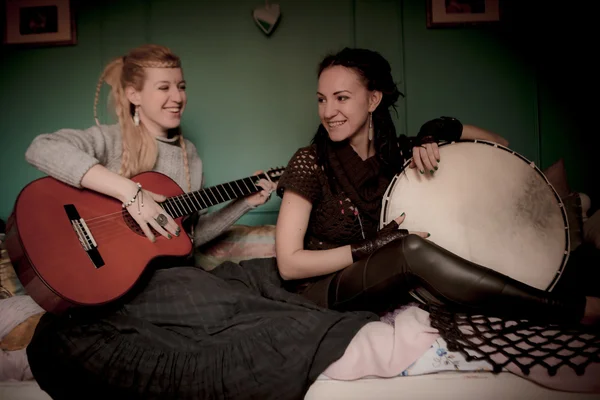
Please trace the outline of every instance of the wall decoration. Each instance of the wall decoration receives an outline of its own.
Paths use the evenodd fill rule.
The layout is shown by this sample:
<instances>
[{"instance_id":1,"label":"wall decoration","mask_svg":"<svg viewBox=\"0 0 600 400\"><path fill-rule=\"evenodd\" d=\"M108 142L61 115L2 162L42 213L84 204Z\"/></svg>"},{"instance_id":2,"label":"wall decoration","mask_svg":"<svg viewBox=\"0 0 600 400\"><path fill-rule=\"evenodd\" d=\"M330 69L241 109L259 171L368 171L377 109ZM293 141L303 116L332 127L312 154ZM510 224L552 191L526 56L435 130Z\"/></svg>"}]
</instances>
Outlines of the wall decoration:
<instances>
[{"instance_id":1,"label":"wall decoration","mask_svg":"<svg viewBox=\"0 0 600 400\"><path fill-rule=\"evenodd\" d=\"M28 46L26 47L73 45L77 44L75 22L70 0L5 0L4 21L5 28L3 38L3 45Z\"/></svg>"},{"instance_id":2,"label":"wall decoration","mask_svg":"<svg viewBox=\"0 0 600 400\"><path fill-rule=\"evenodd\" d=\"M260 29L268 36L270 36L276 28L278 24L281 17L280 7L279 4L270 4L268 0L266 0L265 5L258 7L254 9L252 14L255 22Z\"/></svg>"},{"instance_id":3,"label":"wall decoration","mask_svg":"<svg viewBox=\"0 0 600 400\"><path fill-rule=\"evenodd\" d=\"M426 0L427 4L427 28L456 27L475 26L497 24L500 20L500 0Z\"/></svg>"}]
</instances>

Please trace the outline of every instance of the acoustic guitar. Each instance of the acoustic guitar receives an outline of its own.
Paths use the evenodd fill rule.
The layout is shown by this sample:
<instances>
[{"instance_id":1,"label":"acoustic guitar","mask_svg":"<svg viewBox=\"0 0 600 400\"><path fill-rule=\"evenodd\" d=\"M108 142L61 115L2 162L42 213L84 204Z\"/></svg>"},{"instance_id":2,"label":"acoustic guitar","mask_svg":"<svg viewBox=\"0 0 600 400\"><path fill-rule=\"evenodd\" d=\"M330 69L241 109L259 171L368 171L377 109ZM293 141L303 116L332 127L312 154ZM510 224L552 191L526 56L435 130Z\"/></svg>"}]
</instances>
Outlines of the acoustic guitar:
<instances>
[{"instance_id":1,"label":"acoustic guitar","mask_svg":"<svg viewBox=\"0 0 600 400\"><path fill-rule=\"evenodd\" d=\"M20 280L27 292L42 308L51 313L60 314L75 307L98 306L108 304L120 298L132 289L149 266L159 260L188 257L194 248L188 235L184 234L168 239L156 233L156 242L152 243L144 234L137 223L116 199L87 189L79 189L49 177L43 177L28 184L18 195L13 212L7 222L6 248ZM171 178L156 172L148 172L137 175L131 179L141 184L144 189L167 196L167 200L159 204L183 230L182 223L183 217L212 206L258 192L262 189L256 185L261 178L277 181L283 173L284 168L274 168L265 173L186 193Z\"/></svg>"}]
</instances>

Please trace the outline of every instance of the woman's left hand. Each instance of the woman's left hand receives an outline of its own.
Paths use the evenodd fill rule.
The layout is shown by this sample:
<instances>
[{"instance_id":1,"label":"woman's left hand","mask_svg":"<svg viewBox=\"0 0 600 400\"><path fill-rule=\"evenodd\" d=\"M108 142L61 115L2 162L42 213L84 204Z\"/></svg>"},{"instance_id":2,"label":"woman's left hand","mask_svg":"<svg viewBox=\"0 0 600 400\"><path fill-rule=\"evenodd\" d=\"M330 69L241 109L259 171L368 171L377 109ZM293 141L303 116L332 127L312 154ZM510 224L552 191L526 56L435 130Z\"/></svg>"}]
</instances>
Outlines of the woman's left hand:
<instances>
[{"instance_id":1,"label":"woman's left hand","mask_svg":"<svg viewBox=\"0 0 600 400\"><path fill-rule=\"evenodd\" d=\"M421 174L424 174L426 171L433 175L436 170L438 170L438 163L440 160L440 155L439 148L437 143L433 142L434 143L426 143L419 146L415 146L413 149L413 157L411 162L409 166L411 168L417 168Z\"/></svg>"},{"instance_id":2,"label":"woman's left hand","mask_svg":"<svg viewBox=\"0 0 600 400\"><path fill-rule=\"evenodd\" d=\"M267 202L270 198L271 194L277 187L277 185L271 181L266 179L260 179L257 184L255 181L255 184L263 189L257 193L251 195L245 198L245 200L250 206L255 207L259 206ZM258 171L253 174L255 176L264 173L263 171Z\"/></svg>"}]
</instances>

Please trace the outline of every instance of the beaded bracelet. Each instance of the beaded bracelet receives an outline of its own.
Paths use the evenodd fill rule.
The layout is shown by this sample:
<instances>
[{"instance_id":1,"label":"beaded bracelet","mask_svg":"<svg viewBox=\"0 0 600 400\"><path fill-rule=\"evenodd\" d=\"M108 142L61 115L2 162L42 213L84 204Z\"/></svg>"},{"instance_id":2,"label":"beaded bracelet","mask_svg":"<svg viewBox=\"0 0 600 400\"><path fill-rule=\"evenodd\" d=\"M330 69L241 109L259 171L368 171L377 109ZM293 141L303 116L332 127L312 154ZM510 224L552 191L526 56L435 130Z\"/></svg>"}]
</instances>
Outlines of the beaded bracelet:
<instances>
[{"instance_id":1,"label":"beaded bracelet","mask_svg":"<svg viewBox=\"0 0 600 400\"><path fill-rule=\"evenodd\" d=\"M138 188L134 196L133 196L129 202L121 204L124 209L132 205L135 201L138 195L142 189L142 185L140 183L136 183Z\"/></svg>"}]
</instances>

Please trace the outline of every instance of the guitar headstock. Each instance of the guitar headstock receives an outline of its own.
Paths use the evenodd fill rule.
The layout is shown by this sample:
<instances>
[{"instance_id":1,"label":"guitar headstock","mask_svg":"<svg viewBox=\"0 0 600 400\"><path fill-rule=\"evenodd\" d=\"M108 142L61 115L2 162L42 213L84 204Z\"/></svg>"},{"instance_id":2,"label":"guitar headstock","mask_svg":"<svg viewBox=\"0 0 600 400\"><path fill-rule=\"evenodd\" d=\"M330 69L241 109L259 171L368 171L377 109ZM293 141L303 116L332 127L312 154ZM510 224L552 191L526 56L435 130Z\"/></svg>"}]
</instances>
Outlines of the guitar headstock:
<instances>
[{"instance_id":1,"label":"guitar headstock","mask_svg":"<svg viewBox=\"0 0 600 400\"><path fill-rule=\"evenodd\" d=\"M283 174L285 170L285 167L276 167L278 168L273 168L269 169L266 173L270 179L270 180L274 182L278 180Z\"/></svg>"}]
</instances>

